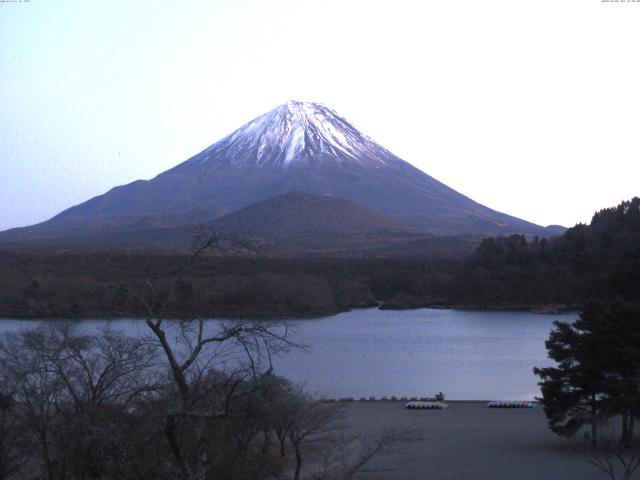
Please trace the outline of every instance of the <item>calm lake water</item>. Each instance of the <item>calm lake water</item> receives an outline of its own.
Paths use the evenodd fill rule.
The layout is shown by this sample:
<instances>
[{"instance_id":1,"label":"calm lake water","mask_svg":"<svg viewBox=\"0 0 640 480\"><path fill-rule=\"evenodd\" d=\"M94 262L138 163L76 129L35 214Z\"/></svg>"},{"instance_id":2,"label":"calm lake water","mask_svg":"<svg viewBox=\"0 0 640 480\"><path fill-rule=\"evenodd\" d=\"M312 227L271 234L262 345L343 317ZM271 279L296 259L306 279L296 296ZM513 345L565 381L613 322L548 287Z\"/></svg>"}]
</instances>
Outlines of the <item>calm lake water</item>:
<instances>
[{"instance_id":1,"label":"calm lake water","mask_svg":"<svg viewBox=\"0 0 640 480\"><path fill-rule=\"evenodd\" d=\"M318 397L429 396L441 391L450 399L471 400L506 399L532 399L540 394L536 377L532 372L532 367L550 365L544 344L554 320L573 321L578 314L543 315L526 312L447 310L424 309L397 311L383 311L375 309L363 309L317 319L292 320L297 332L296 340L309 346L306 351L294 351L274 360L276 373L305 384L308 390ZM147 333L141 320L116 320L113 325L132 334ZM34 322L0 319L0 335L32 326ZM105 325L103 320L83 320L84 327L90 329Z\"/></svg>"}]
</instances>

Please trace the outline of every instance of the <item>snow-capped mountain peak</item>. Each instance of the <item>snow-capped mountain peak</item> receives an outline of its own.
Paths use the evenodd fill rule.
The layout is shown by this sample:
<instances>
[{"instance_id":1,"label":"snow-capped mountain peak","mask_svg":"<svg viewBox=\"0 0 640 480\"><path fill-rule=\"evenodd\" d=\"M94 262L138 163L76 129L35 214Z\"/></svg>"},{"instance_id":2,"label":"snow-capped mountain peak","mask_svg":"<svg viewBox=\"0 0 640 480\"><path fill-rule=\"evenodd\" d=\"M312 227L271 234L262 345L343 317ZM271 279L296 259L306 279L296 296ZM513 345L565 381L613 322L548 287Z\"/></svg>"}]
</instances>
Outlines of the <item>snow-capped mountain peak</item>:
<instances>
[{"instance_id":1,"label":"snow-capped mountain peak","mask_svg":"<svg viewBox=\"0 0 640 480\"><path fill-rule=\"evenodd\" d=\"M386 164L394 158L392 154L356 129L333 110L320 103L296 101L292 100L256 118L207 149L192 160L203 163L232 164L238 165L242 164L263 166L270 165L289 167L304 164L335 161L341 162L378 163Z\"/></svg>"},{"instance_id":2,"label":"snow-capped mountain peak","mask_svg":"<svg viewBox=\"0 0 640 480\"><path fill-rule=\"evenodd\" d=\"M149 180L141 180L117 187L102 195L70 208L40 226L23 229L14 235L32 236L86 232L89 236L100 229L108 233L105 241L134 230L145 231L152 226L164 229L182 227L191 222L207 222L253 204L293 192L352 200L389 218L398 224L434 235L500 235L519 233L545 236L552 232L541 227L487 208L445 185L392 154L356 129L330 108L318 103L290 101L258 117L193 157ZM306 218L299 228L306 229L317 219ZM291 215L298 219L310 214L308 208L305 214L293 211ZM340 206L336 211L321 209L328 214L341 215ZM281 206L285 208L298 203L286 201ZM112 229L121 233L111 238Z\"/></svg>"}]
</instances>

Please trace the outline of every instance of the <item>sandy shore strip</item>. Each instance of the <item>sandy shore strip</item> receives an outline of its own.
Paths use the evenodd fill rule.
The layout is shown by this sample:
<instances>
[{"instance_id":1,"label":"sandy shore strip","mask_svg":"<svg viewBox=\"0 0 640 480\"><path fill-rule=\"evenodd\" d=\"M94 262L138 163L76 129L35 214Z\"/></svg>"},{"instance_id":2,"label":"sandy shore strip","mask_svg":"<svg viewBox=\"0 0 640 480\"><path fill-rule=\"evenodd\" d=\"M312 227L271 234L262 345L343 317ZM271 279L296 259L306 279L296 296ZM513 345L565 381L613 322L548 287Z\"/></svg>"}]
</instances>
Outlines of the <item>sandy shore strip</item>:
<instances>
[{"instance_id":1,"label":"sandy shore strip","mask_svg":"<svg viewBox=\"0 0 640 480\"><path fill-rule=\"evenodd\" d=\"M462 401L446 401L450 408L443 410L407 410L402 402L357 402L344 403L344 414L350 433L374 435L389 427L403 426L419 430L420 433L399 444L395 451L378 460L378 464L394 470L366 478L409 480L490 480L596 480L607 478L588 462L581 450L581 440L563 440L549 431L542 407L509 409L505 408L487 408L484 402Z\"/></svg>"}]
</instances>

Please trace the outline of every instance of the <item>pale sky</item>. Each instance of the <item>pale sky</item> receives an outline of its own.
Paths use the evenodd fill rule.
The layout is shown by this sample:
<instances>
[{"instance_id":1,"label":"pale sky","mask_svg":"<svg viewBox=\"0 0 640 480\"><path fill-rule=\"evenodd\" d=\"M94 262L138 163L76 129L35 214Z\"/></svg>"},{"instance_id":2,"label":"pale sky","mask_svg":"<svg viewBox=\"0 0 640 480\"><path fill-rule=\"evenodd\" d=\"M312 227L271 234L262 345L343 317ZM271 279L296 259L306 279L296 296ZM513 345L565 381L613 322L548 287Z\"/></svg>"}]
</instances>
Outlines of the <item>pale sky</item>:
<instances>
[{"instance_id":1,"label":"pale sky","mask_svg":"<svg viewBox=\"0 0 640 480\"><path fill-rule=\"evenodd\" d=\"M197 153L251 119L290 99L323 102L398 156L460 192L489 207L544 225L588 222L595 211L640 194L640 2L615 3L598 0L479 0L365 1L335 0L121 1L8 0L0 2L0 230L44 221L62 210L124 183L150 178Z\"/></svg>"}]
</instances>

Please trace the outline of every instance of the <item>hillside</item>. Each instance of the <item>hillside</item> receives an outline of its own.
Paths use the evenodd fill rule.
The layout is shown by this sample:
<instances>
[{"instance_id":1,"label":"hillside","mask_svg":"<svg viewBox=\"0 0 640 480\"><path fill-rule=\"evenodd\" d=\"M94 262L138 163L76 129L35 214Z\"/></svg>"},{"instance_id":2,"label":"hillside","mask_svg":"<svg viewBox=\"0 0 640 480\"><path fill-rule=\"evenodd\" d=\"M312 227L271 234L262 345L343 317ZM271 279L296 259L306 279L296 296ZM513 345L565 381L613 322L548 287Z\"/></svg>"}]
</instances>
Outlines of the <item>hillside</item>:
<instances>
[{"instance_id":1,"label":"hillside","mask_svg":"<svg viewBox=\"0 0 640 480\"><path fill-rule=\"evenodd\" d=\"M289 237L338 236L372 233L409 233L409 229L378 213L353 201L341 198L313 195L302 192L292 192L254 204L227 215L211 223L213 230L235 237L247 236L268 239L281 239Z\"/></svg>"}]
</instances>

